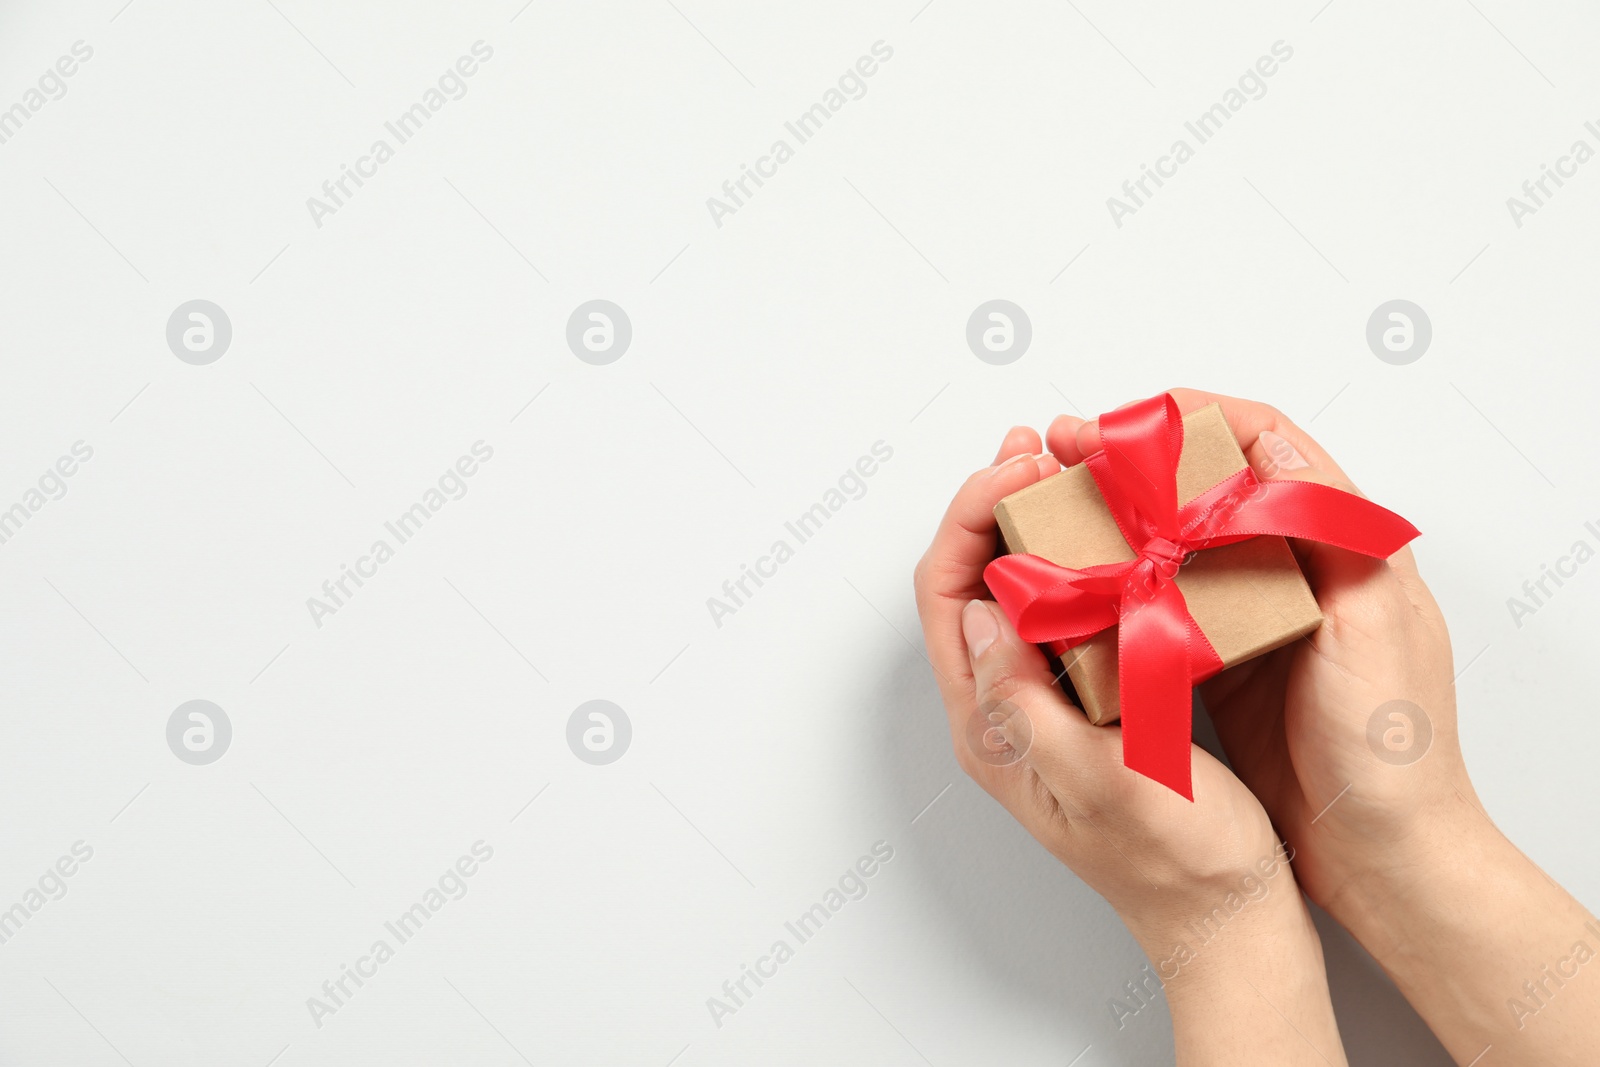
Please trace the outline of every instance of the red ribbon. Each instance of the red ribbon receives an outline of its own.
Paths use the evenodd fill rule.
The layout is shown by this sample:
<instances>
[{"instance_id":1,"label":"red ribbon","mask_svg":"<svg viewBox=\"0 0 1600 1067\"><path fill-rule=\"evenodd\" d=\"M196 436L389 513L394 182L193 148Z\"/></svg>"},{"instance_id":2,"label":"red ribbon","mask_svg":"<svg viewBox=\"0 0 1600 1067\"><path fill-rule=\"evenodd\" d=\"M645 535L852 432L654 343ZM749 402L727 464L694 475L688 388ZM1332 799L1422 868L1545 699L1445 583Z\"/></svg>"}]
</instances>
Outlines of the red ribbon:
<instances>
[{"instance_id":1,"label":"red ribbon","mask_svg":"<svg viewBox=\"0 0 1600 1067\"><path fill-rule=\"evenodd\" d=\"M1177 404L1165 393L1100 417L1101 450L1084 460L1136 559L1072 570L1031 554L1004 555L985 569L986 584L1023 639L1065 650L1112 626L1118 626L1118 666L1125 765L1191 799L1191 688L1222 670L1222 661L1191 615L1173 576L1190 553L1263 535L1278 535L1318 541L1377 558L1387 558L1420 533L1408 520L1363 498L1317 483L1295 480L1259 481L1248 466L1180 507L1176 475L1185 432Z\"/></svg>"}]
</instances>

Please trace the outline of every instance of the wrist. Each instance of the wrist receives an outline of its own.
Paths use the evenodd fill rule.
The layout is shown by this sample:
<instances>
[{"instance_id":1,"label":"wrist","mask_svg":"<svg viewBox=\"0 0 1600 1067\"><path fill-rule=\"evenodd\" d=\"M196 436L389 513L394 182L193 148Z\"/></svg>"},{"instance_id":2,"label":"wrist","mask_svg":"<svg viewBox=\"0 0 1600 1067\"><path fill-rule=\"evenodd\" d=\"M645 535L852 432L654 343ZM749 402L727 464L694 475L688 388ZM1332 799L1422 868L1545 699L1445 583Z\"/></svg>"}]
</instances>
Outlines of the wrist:
<instances>
[{"instance_id":1,"label":"wrist","mask_svg":"<svg viewBox=\"0 0 1600 1067\"><path fill-rule=\"evenodd\" d=\"M1178 1065L1185 1067L1192 1064L1271 1065L1305 1064L1320 1067L1345 1063L1330 1000L1320 940L1286 862L1274 878L1257 882L1254 896L1241 888L1190 910L1187 918L1145 923L1134 929L1171 1013Z\"/></svg>"},{"instance_id":2,"label":"wrist","mask_svg":"<svg viewBox=\"0 0 1600 1067\"><path fill-rule=\"evenodd\" d=\"M1170 962L1168 980L1184 967L1184 959L1204 947L1218 947L1230 939L1223 936L1231 930L1235 939L1247 937L1257 931L1274 928L1292 912L1303 909L1291 866L1294 851L1279 841L1262 848L1255 860L1161 889L1153 905L1139 908L1137 912L1121 911L1122 919L1160 973L1162 962Z\"/></svg>"},{"instance_id":3,"label":"wrist","mask_svg":"<svg viewBox=\"0 0 1600 1067\"><path fill-rule=\"evenodd\" d=\"M1465 793L1457 790L1384 847L1362 853L1359 861L1342 864L1332 889L1318 902L1380 961L1406 944L1414 934L1418 917L1437 913L1475 873L1520 871L1529 862L1498 830L1479 806L1469 784Z\"/></svg>"},{"instance_id":4,"label":"wrist","mask_svg":"<svg viewBox=\"0 0 1600 1067\"><path fill-rule=\"evenodd\" d=\"M1600 1017L1600 988L1579 969L1593 956L1591 939L1600 929L1581 903L1555 883L1495 828L1468 793L1461 794L1455 807L1426 834L1413 835L1389 872L1370 872L1350 882L1330 910L1375 958L1459 1063L1477 1062L1491 1046L1493 1061L1511 1067L1592 1064L1595 1019Z\"/></svg>"},{"instance_id":5,"label":"wrist","mask_svg":"<svg viewBox=\"0 0 1600 1067\"><path fill-rule=\"evenodd\" d=\"M1182 999L1185 989L1207 985L1211 979L1190 980L1203 973L1218 976L1233 971L1249 970L1260 958L1264 946L1273 943L1298 950L1313 949L1320 963L1320 946L1291 870L1292 850L1281 844L1247 867L1191 885L1182 895L1167 894L1163 908L1123 919L1149 958L1152 969L1173 1001Z\"/></svg>"}]
</instances>

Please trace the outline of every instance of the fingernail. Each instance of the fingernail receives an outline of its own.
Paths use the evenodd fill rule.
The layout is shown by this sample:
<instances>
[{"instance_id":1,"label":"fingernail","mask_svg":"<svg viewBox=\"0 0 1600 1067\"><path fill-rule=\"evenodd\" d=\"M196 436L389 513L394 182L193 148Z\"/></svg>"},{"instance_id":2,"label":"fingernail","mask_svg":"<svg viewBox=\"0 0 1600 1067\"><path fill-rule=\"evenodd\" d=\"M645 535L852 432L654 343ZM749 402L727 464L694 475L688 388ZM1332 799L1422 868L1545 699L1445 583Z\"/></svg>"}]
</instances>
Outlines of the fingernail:
<instances>
[{"instance_id":1,"label":"fingernail","mask_svg":"<svg viewBox=\"0 0 1600 1067\"><path fill-rule=\"evenodd\" d=\"M1100 446L1098 427L1098 419L1093 419L1081 424L1076 433L1076 442L1081 453L1087 456L1099 450Z\"/></svg>"},{"instance_id":2,"label":"fingernail","mask_svg":"<svg viewBox=\"0 0 1600 1067\"><path fill-rule=\"evenodd\" d=\"M963 636L968 648L970 658L975 659L990 647L999 635L999 628L990 608L983 601L971 600L963 609L961 620Z\"/></svg>"},{"instance_id":3,"label":"fingernail","mask_svg":"<svg viewBox=\"0 0 1600 1067\"><path fill-rule=\"evenodd\" d=\"M1309 462L1285 439L1270 431L1263 431L1259 439L1267 456L1262 460L1263 474L1270 476L1276 469L1289 470L1305 469L1310 467Z\"/></svg>"}]
</instances>

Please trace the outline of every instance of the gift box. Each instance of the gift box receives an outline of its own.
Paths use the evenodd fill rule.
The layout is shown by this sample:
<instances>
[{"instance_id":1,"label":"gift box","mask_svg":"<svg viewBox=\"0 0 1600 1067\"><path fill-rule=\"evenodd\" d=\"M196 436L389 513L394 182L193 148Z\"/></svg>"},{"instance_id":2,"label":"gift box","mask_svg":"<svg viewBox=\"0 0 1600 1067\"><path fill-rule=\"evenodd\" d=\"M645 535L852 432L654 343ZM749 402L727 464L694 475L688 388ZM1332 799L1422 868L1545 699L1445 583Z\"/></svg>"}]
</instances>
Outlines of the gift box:
<instances>
[{"instance_id":1,"label":"gift box","mask_svg":"<svg viewBox=\"0 0 1600 1067\"><path fill-rule=\"evenodd\" d=\"M1219 407L1213 405L1181 418L1173 396L1161 394L1100 416L1101 449L1079 464L1000 501L995 513L1010 552L985 567L985 581L1021 638L1067 653L1067 672L1089 717L1100 724L1120 717L1124 765L1191 800L1191 687L1238 663L1293 641L1313 631L1322 618L1284 537L1307 539L1384 560L1419 534L1408 521L1366 499L1307 479L1259 481L1247 464Z\"/></svg>"},{"instance_id":2,"label":"gift box","mask_svg":"<svg viewBox=\"0 0 1600 1067\"><path fill-rule=\"evenodd\" d=\"M1171 576L1196 623L1225 669L1283 646L1315 631L1323 617L1284 536L1253 536L1249 540L1193 551ZM1007 552L1033 554L1059 566L1076 569L1135 560L1135 552L1119 528L1088 466L1080 463L1001 500L994 510ZM1220 407L1214 403L1182 417L1182 446L1176 469L1177 499L1184 506L1249 466ZM1058 641L1047 647L1062 658L1081 707L1092 723L1105 724L1120 719L1117 628L1112 626L1068 650ZM1267 487L1253 482L1239 493L1260 492Z\"/></svg>"}]
</instances>

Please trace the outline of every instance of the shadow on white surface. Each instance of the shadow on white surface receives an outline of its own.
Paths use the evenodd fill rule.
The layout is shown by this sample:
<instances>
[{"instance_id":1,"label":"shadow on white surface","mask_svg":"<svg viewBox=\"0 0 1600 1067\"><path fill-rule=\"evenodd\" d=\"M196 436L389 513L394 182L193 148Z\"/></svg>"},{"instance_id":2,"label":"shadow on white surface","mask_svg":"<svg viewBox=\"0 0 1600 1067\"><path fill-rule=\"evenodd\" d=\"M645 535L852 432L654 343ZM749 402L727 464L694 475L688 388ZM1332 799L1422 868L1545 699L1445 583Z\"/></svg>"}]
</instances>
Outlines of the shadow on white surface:
<instances>
[{"instance_id":1,"label":"shadow on white surface","mask_svg":"<svg viewBox=\"0 0 1600 1067\"><path fill-rule=\"evenodd\" d=\"M921 989L928 1017L914 1022L924 1034L971 1026L1016 1036L1033 1031L1035 1038L1017 1041L1017 1050L1035 1044L1061 1053L1063 1064L1086 1048L1081 1067L1131 1067L1172 1061L1170 1018L1160 996L1142 1009L1125 987L1141 978L1147 961L1110 907L1050 854L960 771L952 754L945 716L929 664L909 651L883 670L874 706L873 740L882 757L885 805L912 819L906 852L917 883L915 892L924 908L945 917L936 923L947 935L947 954L959 967L980 969L996 990L991 1005L957 1011L942 1003L939 976L926 974L906 979ZM1378 966L1344 929L1313 905L1313 915L1322 937L1332 994L1350 1065L1364 1067L1403 1063L1417 1067L1451 1067L1451 1058ZM1196 742L1221 756L1211 723L1197 703ZM1118 1023L1112 1000L1139 1010ZM951 1033L951 1046L968 1040Z\"/></svg>"}]
</instances>

